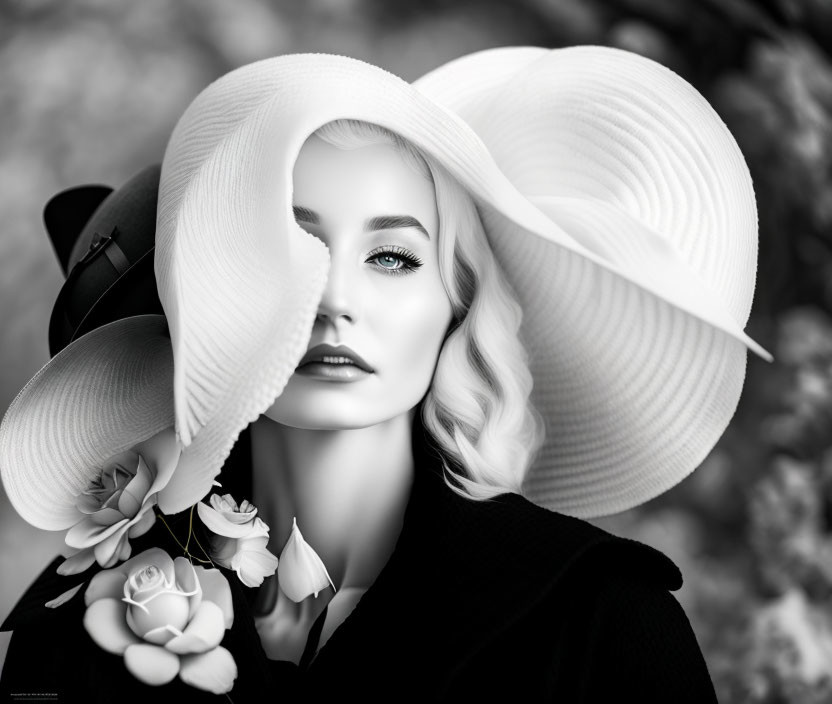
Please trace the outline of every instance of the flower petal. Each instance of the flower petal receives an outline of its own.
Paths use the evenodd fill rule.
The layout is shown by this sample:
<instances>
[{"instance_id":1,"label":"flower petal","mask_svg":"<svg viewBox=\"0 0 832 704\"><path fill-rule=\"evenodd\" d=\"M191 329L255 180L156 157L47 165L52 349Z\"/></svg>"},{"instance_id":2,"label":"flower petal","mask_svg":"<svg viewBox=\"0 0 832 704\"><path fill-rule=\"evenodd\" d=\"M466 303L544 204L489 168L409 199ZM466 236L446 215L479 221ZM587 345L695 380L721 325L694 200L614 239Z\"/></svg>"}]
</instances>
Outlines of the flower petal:
<instances>
[{"instance_id":1,"label":"flower petal","mask_svg":"<svg viewBox=\"0 0 832 704\"><path fill-rule=\"evenodd\" d=\"M57 567L56 572L61 575L70 575L82 572L89 568L95 561L94 552L92 548L87 548L79 551L75 554L69 557Z\"/></svg>"},{"instance_id":2,"label":"flower petal","mask_svg":"<svg viewBox=\"0 0 832 704\"><path fill-rule=\"evenodd\" d=\"M142 643L129 646L124 652L124 661L127 668L136 678L150 685L157 686L168 683L176 677L180 670L179 657L161 647L149 644Z\"/></svg>"},{"instance_id":3,"label":"flower petal","mask_svg":"<svg viewBox=\"0 0 832 704\"><path fill-rule=\"evenodd\" d=\"M119 655L123 654L128 646L141 642L127 626L125 618L126 610L126 605L117 599L105 598L91 603L85 613L83 621L85 628L96 644L108 652Z\"/></svg>"},{"instance_id":4,"label":"flower petal","mask_svg":"<svg viewBox=\"0 0 832 704\"><path fill-rule=\"evenodd\" d=\"M127 525L125 524L119 531L115 532L104 540L93 547L95 558L99 565L105 568L110 568L122 560L122 556L129 557L130 551L129 543L127 541Z\"/></svg>"},{"instance_id":5,"label":"flower petal","mask_svg":"<svg viewBox=\"0 0 832 704\"><path fill-rule=\"evenodd\" d=\"M304 540L295 520L293 520L293 527L289 538L281 554L277 570L280 587L289 598L298 603L312 594L317 598L319 591L330 585L335 587L322 561L313 548Z\"/></svg>"},{"instance_id":6,"label":"flower petal","mask_svg":"<svg viewBox=\"0 0 832 704\"><path fill-rule=\"evenodd\" d=\"M99 526L106 527L110 526L125 518L121 511L115 508L109 507L105 507L93 512L89 516L89 520Z\"/></svg>"},{"instance_id":7,"label":"flower petal","mask_svg":"<svg viewBox=\"0 0 832 704\"><path fill-rule=\"evenodd\" d=\"M223 613L225 628L230 629L233 623L233 608L231 590L226 578L218 569L206 569L198 565L195 569L202 588L204 601L209 601L219 606Z\"/></svg>"},{"instance_id":8,"label":"flower petal","mask_svg":"<svg viewBox=\"0 0 832 704\"><path fill-rule=\"evenodd\" d=\"M112 569L105 569L93 576L85 593L85 602L88 607L95 601L106 598L119 600L122 599L125 580L125 576L121 571Z\"/></svg>"},{"instance_id":9,"label":"flower petal","mask_svg":"<svg viewBox=\"0 0 832 704\"><path fill-rule=\"evenodd\" d=\"M223 495L219 495L214 492L209 498L209 505L220 513L227 512L232 512L237 510L238 506L232 495L227 493Z\"/></svg>"},{"instance_id":10,"label":"flower petal","mask_svg":"<svg viewBox=\"0 0 832 704\"><path fill-rule=\"evenodd\" d=\"M194 655L186 655L181 657L180 679L188 685L217 694L222 694L230 691L237 676L237 666L230 652L223 647L219 646L205 653Z\"/></svg>"},{"instance_id":11,"label":"flower petal","mask_svg":"<svg viewBox=\"0 0 832 704\"><path fill-rule=\"evenodd\" d=\"M259 587L265 578L274 574L279 564L278 558L265 548L268 536L264 536L252 539L238 541L238 550L232 561L232 567L236 572L241 581L248 587Z\"/></svg>"},{"instance_id":12,"label":"flower petal","mask_svg":"<svg viewBox=\"0 0 832 704\"><path fill-rule=\"evenodd\" d=\"M66 544L71 547L78 548L87 548L96 545L127 525L129 519L123 518L117 522L108 526L103 526L95 522L90 515L81 520L70 528L67 532L65 539Z\"/></svg>"},{"instance_id":13,"label":"flower petal","mask_svg":"<svg viewBox=\"0 0 832 704\"><path fill-rule=\"evenodd\" d=\"M184 557L178 557L174 559L174 564L176 579L176 583L179 589L186 593L195 592L197 593L189 597L189 614L188 619L193 618L203 599L202 588L194 568L190 562Z\"/></svg>"},{"instance_id":14,"label":"flower petal","mask_svg":"<svg viewBox=\"0 0 832 704\"><path fill-rule=\"evenodd\" d=\"M258 512L257 508L247 500L243 500L238 507L229 494L224 497L230 499L234 504L235 508L230 511L221 511L220 507L212 504L218 510L232 523L237 524L243 524L252 521Z\"/></svg>"},{"instance_id":15,"label":"flower petal","mask_svg":"<svg viewBox=\"0 0 832 704\"><path fill-rule=\"evenodd\" d=\"M237 552L238 539L224 537L214 534L210 543L210 557L214 563L231 570L231 563L234 556Z\"/></svg>"},{"instance_id":16,"label":"flower petal","mask_svg":"<svg viewBox=\"0 0 832 704\"><path fill-rule=\"evenodd\" d=\"M181 636L182 632L170 625L165 625L150 630L143 635L143 639L148 642L156 645L165 646L168 642L176 637ZM128 609L128 619L130 614Z\"/></svg>"},{"instance_id":17,"label":"flower petal","mask_svg":"<svg viewBox=\"0 0 832 704\"><path fill-rule=\"evenodd\" d=\"M116 557L116 562L122 562L127 560L130 556L132 552L132 548L128 540L128 536L124 534L122 542L121 541L119 545L119 551Z\"/></svg>"},{"instance_id":18,"label":"flower petal","mask_svg":"<svg viewBox=\"0 0 832 704\"><path fill-rule=\"evenodd\" d=\"M182 452L173 427L169 427L138 445L134 448L144 459L154 476L153 482L147 492L146 498L156 494L163 490L169 482L178 463Z\"/></svg>"},{"instance_id":19,"label":"flower petal","mask_svg":"<svg viewBox=\"0 0 832 704\"><path fill-rule=\"evenodd\" d=\"M225 630L224 615L220 607L209 601L203 601L191 621L184 630L182 634L166 643L165 647L171 651L181 655L193 653L203 653L219 645L222 640Z\"/></svg>"},{"instance_id":20,"label":"flower petal","mask_svg":"<svg viewBox=\"0 0 832 704\"><path fill-rule=\"evenodd\" d=\"M75 504L78 511L83 514L92 514L99 510L101 506L101 496L97 493L85 493L78 496L77 495Z\"/></svg>"},{"instance_id":21,"label":"flower petal","mask_svg":"<svg viewBox=\"0 0 832 704\"><path fill-rule=\"evenodd\" d=\"M137 520L129 526L128 537L132 539L140 536L147 532L154 524L156 519L156 516L152 509L152 505L148 504L146 508L137 516Z\"/></svg>"},{"instance_id":22,"label":"flower petal","mask_svg":"<svg viewBox=\"0 0 832 704\"><path fill-rule=\"evenodd\" d=\"M116 568L127 576L150 565L154 565L163 572L167 581L173 581L175 578L174 561L165 550L157 547L152 547L133 557L129 560Z\"/></svg>"},{"instance_id":23,"label":"flower petal","mask_svg":"<svg viewBox=\"0 0 832 704\"><path fill-rule=\"evenodd\" d=\"M218 535L231 538L236 538L249 537L253 529L253 523L248 523L241 525L230 522L223 513L200 501L197 505L197 510L200 518L205 526L210 530Z\"/></svg>"},{"instance_id":24,"label":"flower petal","mask_svg":"<svg viewBox=\"0 0 832 704\"><path fill-rule=\"evenodd\" d=\"M147 495L154 478L145 461L139 454L137 467L135 475L124 488L118 502L118 510L125 516L129 518L135 517L139 511Z\"/></svg>"},{"instance_id":25,"label":"flower petal","mask_svg":"<svg viewBox=\"0 0 832 704\"><path fill-rule=\"evenodd\" d=\"M118 510L118 502L122 493L123 488L118 488L108 497L102 502L101 507L102 510L108 509Z\"/></svg>"},{"instance_id":26,"label":"flower petal","mask_svg":"<svg viewBox=\"0 0 832 704\"><path fill-rule=\"evenodd\" d=\"M83 585L83 583L81 583L72 588L55 598L44 603L47 608L56 608L64 604L70 600L76 595Z\"/></svg>"}]
</instances>

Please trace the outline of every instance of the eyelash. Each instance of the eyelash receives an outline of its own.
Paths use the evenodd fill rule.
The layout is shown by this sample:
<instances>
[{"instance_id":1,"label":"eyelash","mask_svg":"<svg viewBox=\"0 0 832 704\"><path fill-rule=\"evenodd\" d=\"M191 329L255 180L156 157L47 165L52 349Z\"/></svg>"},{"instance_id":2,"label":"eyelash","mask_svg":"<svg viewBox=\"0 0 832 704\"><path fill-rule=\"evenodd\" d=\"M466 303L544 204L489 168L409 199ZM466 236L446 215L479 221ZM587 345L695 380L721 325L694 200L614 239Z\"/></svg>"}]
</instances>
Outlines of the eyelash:
<instances>
[{"instance_id":1,"label":"eyelash","mask_svg":"<svg viewBox=\"0 0 832 704\"><path fill-rule=\"evenodd\" d=\"M403 247L397 246L383 246L375 249L370 252L367 261L371 261L382 255L388 254L392 255L403 262L403 266L395 269L392 269L378 265L378 268L382 270L385 274L398 275L408 274L422 266L422 260L409 250Z\"/></svg>"}]
</instances>

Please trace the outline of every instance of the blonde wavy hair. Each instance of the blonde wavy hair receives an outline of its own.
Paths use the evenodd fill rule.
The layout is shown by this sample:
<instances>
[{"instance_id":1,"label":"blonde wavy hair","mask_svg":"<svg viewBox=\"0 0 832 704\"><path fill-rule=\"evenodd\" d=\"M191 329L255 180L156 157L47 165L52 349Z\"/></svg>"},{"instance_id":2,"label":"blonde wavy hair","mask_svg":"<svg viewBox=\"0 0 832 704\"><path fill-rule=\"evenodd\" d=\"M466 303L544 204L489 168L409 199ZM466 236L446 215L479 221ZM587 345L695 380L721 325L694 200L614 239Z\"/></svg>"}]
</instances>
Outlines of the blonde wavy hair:
<instances>
[{"instance_id":1,"label":"blonde wavy hair","mask_svg":"<svg viewBox=\"0 0 832 704\"><path fill-rule=\"evenodd\" d=\"M392 144L408 164L434 183L439 223L439 270L455 317L444 340L430 388L422 402L422 423L440 450L447 486L468 499L484 500L505 492L522 493L522 482L544 440L545 423L529 399L533 383L526 350L518 336L523 312L491 249L473 199L440 164L394 132L372 123L344 119L324 124L313 135L338 148L352 149L373 144Z\"/></svg>"}]
</instances>

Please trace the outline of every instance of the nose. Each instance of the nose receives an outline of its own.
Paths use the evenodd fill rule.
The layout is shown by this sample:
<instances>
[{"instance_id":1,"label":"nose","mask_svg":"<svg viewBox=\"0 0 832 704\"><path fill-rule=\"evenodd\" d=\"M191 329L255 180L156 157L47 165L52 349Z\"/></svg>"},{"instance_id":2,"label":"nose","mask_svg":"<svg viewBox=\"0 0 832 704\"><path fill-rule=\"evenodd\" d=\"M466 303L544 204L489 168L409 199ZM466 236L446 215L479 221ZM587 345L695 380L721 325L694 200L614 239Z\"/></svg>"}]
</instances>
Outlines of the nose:
<instances>
[{"instance_id":1,"label":"nose","mask_svg":"<svg viewBox=\"0 0 832 704\"><path fill-rule=\"evenodd\" d=\"M355 299L357 294L356 287L356 282L351 281L345 263L339 261L333 256L331 260L328 278L319 306L316 321L327 322L337 325L339 320L343 320L352 323L356 322Z\"/></svg>"}]
</instances>

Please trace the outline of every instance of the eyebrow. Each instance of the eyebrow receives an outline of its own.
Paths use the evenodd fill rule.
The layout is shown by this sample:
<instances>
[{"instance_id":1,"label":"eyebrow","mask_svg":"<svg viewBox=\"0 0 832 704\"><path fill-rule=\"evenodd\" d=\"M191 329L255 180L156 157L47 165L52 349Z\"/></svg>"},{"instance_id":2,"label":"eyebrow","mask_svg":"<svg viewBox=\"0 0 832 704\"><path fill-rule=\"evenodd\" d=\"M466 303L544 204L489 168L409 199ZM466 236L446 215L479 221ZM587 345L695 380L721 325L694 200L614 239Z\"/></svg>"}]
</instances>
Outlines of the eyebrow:
<instances>
[{"instance_id":1,"label":"eyebrow","mask_svg":"<svg viewBox=\"0 0 832 704\"><path fill-rule=\"evenodd\" d=\"M319 216L313 210L298 206L293 206L293 212L296 220L303 221L312 224L319 224L320 220Z\"/></svg>"},{"instance_id":2,"label":"eyebrow","mask_svg":"<svg viewBox=\"0 0 832 704\"><path fill-rule=\"evenodd\" d=\"M430 236L425 227L414 217L407 215L384 215L371 218L365 223L365 231L369 232L374 231L387 229L410 228L415 229L421 233L430 241ZM293 206L294 215L297 220L312 224L320 224L320 218L317 213L307 208L300 206Z\"/></svg>"},{"instance_id":3,"label":"eyebrow","mask_svg":"<svg viewBox=\"0 0 832 704\"><path fill-rule=\"evenodd\" d=\"M385 215L374 217L367 221L365 228L366 231L372 231L388 229L405 228L413 228L419 231L430 241L430 236L425 228L416 218L406 215Z\"/></svg>"}]
</instances>

